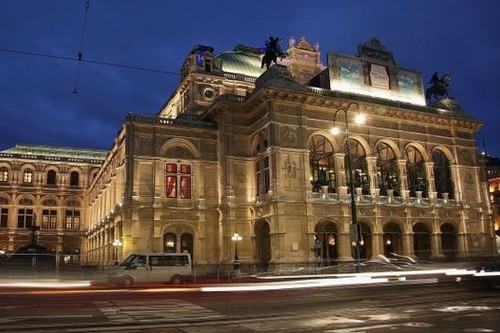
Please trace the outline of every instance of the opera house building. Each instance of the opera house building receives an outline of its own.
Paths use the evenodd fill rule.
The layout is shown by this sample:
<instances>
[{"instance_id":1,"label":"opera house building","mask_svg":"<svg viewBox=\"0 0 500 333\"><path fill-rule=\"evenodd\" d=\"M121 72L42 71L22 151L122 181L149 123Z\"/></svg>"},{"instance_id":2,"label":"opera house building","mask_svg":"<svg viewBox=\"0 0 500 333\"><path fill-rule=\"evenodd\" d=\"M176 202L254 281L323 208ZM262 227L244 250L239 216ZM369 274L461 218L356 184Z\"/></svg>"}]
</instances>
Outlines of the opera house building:
<instances>
[{"instance_id":1,"label":"opera house building","mask_svg":"<svg viewBox=\"0 0 500 333\"><path fill-rule=\"evenodd\" d=\"M219 53L209 46L195 46L183 62L178 86L156 115L128 114L109 151L29 145L18 145L0 152L0 250L10 253L21 252L29 247L32 233L37 232L37 247L56 254L66 253L78 256L79 263L109 265L131 253L158 252L190 252L195 265L233 263L236 249L240 263L264 269L273 265L322 262L328 263L396 254L426 259L447 260L491 255L496 252L491 211L484 172L478 161L475 136L482 124L461 108L457 100L447 98L430 102L425 98L423 77L420 72L401 67L392 53L376 39L360 44L353 56L329 52L322 62L319 46L290 38L286 57L266 69L261 67L263 51L239 44L233 50ZM351 213L354 198L359 237L353 241Z\"/></svg>"}]
</instances>

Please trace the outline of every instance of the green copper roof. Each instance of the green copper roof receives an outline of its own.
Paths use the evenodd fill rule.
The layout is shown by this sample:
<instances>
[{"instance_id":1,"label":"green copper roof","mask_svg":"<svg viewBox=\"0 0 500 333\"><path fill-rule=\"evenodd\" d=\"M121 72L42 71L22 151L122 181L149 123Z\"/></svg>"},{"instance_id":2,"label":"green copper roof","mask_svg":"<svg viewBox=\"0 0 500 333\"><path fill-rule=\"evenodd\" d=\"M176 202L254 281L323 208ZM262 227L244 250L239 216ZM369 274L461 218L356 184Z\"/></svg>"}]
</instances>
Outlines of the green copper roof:
<instances>
[{"instance_id":1,"label":"green copper roof","mask_svg":"<svg viewBox=\"0 0 500 333\"><path fill-rule=\"evenodd\" d=\"M108 151L104 150L90 149L64 147L37 145L16 144L16 146L7 149L0 152L6 154L13 154L44 157L52 157L68 159L97 160L105 160Z\"/></svg>"},{"instance_id":2,"label":"green copper roof","mask_svg":"<svg viewBox=\"0 0 500 333\"><path fill-rule=\"evenodd\" d=\"M259 77L264 71L264 69L261 69L261 56L253 54L246 53L235 51L228 51L216 56L216 62L220 63L220 67L223 72L241 74L252 77Z\"/></svg>"}]
</instances>

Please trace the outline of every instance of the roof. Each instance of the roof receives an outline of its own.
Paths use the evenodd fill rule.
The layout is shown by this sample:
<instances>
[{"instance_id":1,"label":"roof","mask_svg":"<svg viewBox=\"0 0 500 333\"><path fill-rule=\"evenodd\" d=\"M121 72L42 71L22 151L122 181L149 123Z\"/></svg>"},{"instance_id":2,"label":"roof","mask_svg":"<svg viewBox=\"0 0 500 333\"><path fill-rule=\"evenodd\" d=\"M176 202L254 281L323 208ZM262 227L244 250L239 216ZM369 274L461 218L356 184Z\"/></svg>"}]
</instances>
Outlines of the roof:
<instances>
[{"instance_id":1,"label":"roof","mask_svg":"<svg viewBox=\"0 0 500 333\"><path fill-rule=\"evenodd\" d=\"M17 144L15 146L2 151L0 151L0 156L6 156L35 159L58 160L64 160L78 162L88 161L94 163L101 163L106 157L109 151L104 150L80 148L38 145Z\"/></svg>"},{"instance_id":2,"label":"roof","mask_svg":"<svg viewBox=\"0 0 500 333\"><path fill-rule=\"evenodd\" d=\"M230 73L241 74L252 77L259 77L265 70L261 66L261 56L256 54L251 54L238 51L228 51L220 54L215 57L216 61L219 65L220 69L224 72Z\"/></svg>"}]
</instances>

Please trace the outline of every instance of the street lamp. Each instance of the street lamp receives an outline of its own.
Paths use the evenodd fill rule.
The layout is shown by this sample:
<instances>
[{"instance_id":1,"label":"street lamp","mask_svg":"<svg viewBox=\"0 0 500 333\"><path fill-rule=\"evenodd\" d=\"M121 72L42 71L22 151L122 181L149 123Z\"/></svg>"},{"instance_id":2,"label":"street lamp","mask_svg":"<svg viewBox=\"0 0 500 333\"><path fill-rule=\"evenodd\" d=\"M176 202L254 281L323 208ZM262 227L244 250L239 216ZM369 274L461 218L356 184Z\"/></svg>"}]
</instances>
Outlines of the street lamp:
<instances>
[{"instance_id":1,"label":"street lamp","mask_svg":"<svg viewBox=\"0 0 500 333\"><path fill-rule=\"evenodd\" d=\"M356 203L354 193L354 186L350 148L349 133L348 110L354 105L358 111L360 106L355 102L351 102L346 108L340 108L335 112L333 120L333 126L330 131L333 135L337 135L340 133L340 129L336 125L336 119L339 112L343 112L345 117L345 128L347 151L347 165L349 176L349 182L351 202L351 216L352 220L351 227L351 235L352 245L355 246L357 265L357 270L359 273L360 265L360 230L357 220ZM354 118L354 122L359 125L366 123L366 116L361 113L357 113Z\"/></svg>"},{"instance_id":2,"label":"street lamp","mask_svg":"<svg viewBox=\"0 0 500 333\"><path fill-rule=\"evenodd\" d=\"M118 248L122 246L122 242L118 239L114 239L112 243L113 249L114 247L113 258L114 262L116 263L118 259Z\"/></svg>"},{"instance_id":3,"label":"street lamp","mask_svg":"<svg viewBox=\"0 0 500 333\"><path fill-rule=\"evenodd\" d=\"M238 249L238 242L242 240L242 237L238 234L240 233L235 232L231 238L235 243L235 249L234 264L234 268L237 269L239 264Z\"/></svg>"}]
</instances>

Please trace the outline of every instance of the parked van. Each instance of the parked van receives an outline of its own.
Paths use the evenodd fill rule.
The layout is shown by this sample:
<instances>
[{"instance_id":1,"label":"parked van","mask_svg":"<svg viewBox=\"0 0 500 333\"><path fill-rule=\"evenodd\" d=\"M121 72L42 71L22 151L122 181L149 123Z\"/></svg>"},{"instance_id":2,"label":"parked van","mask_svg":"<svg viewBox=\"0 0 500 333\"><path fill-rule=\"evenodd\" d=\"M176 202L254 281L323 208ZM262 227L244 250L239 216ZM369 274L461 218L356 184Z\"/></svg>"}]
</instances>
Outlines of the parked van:
<instances>
[{"instance_id":1,"label":"parked van","mask_svg":"<svg viewBox=\"0 0 500 333\"><path fill-rule=\"evenodd\" d=\"M130 286L136 283L147 283L151 282L162 283L168 282L175 283L179 283L184 279L188 278L192 273L190 253L149 253L147 254L131 254L119 265L110 273L109 278L110 282L123 286Z\"/></svg>"}]
</instances>

